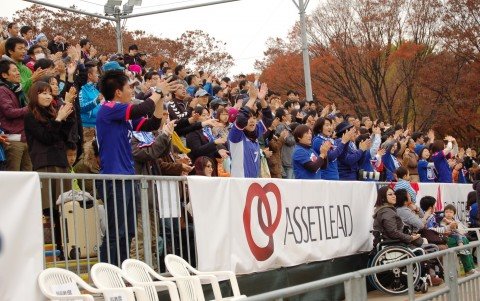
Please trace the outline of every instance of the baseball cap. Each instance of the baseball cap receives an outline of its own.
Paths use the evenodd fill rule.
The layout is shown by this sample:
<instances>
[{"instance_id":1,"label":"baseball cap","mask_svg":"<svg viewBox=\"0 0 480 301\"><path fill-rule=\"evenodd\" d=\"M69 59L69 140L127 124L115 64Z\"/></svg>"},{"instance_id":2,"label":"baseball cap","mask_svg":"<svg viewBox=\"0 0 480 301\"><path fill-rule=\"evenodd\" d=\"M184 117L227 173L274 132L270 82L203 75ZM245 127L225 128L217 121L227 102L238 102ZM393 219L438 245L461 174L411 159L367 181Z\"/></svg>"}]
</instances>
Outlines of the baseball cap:
<instances>
[{"instance_id":1,"label":"baseball cap","mask_svg":"<svg viewBox=\"0 0 480 301\"><path fill-rule=\"evenodd\" d=\"M106 63L105 63L102 68L103 71L118 70L124 70L125 68L120 65L117 61L111 61Z\"/></svg>"},{"instance_id":2,"label":"baseball cap","mask_svg":"<svg viewBox=\"0 0 480 301\"><path fill-rule=\"evenodd\" d=\"M209 93L205 90L201 88L200 89L199 88L195 94L195 97L209 96Z\"/></svg>"}]
</instances>

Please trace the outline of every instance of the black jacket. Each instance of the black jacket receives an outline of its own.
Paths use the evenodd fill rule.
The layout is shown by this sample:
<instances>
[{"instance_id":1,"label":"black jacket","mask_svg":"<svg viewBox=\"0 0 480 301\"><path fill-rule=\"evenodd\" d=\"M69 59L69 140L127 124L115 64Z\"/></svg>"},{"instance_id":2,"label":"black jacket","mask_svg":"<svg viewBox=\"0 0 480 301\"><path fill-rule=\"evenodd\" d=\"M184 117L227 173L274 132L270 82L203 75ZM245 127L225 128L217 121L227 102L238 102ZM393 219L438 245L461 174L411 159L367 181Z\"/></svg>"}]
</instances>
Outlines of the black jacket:
<instances>
[{"instance_id":1,"label":"black jacket","mask_svg":"<svg viewBox=\"0 0 480 301\"><path fill-rule=\"evenodd\" d=\"M38 121L30 111L25 117L25 132L30 156L33 166L33 170L48 166L54 166L67 168L68 166L66 155L66 146L65 144L68 140L74 121L73 112L66 121L60 122L56 122L51 118L46 122Z\"/></svg>"}]
</instances>

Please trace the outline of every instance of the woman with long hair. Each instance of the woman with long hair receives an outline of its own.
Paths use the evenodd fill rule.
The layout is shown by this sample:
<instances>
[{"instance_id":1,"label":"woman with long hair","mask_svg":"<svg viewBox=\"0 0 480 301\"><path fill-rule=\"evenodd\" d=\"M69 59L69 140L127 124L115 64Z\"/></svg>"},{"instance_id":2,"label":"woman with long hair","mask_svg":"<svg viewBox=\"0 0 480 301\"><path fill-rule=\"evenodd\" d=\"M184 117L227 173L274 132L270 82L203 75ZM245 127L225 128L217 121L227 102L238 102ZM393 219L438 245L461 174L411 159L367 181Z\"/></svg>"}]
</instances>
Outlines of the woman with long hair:
<instances>
[{"instance_id":1,"label":"woman with long hair","mask_svg":"<svg viewBox=\"0 0 480 301\"><path fill-rule=\"evenodd\" d=\"M28 103L29 111L25 117L25 132L29 153L33 166L33 170L39 172L62 173L67 173L68 163L66 153L66 145L69 135L74 124L74 109L72 103L66 103L57 110L53 103L52 89L49 83L38 81L33 84L28 93L29 105ZM71 180L63 181L63 191L61 191L61 184L59 180L52 180L50 188L48 179L42 180L42 208L45 215L50 215L48 208L52 207L53 215L52 217L55 224L59 226L59 215L55 205L57 197L63 192L71 190ZM59 227L55 227L55 237L57 244L57 249L61 249L61 238Z\"/></svg>"},{"instance_id":2,"label":"woman with long hair","mask_svg":"<svg viewBox=\"0 0 480 301\"><path fill-rule=\"evenodd\" d=\"M384 239L398 240L404 243L420 246L423 244L423 240L420 236L420 234L415 234L411 235L403 233L404 224L395 207L396 203L396 196L394 190L387 186L384 186L379 189L377 193L377 200L375 204L375 209L373 217L374 221L373 228L375 232L374 246L376 246L380 240L380 233Z\"/></svg>"},{"instance_id":3,"label":"woman with long hair","mask_svg":"<svg viewBox=\"0 0 480 301\"><path fill-rule=\"evenodd\" d=\"M212 159L208 157L204 156L202 156L197 158L194 164L195 172L196 175L211 177L214 176L214 163Z\"/></svg>"}]
</instances>

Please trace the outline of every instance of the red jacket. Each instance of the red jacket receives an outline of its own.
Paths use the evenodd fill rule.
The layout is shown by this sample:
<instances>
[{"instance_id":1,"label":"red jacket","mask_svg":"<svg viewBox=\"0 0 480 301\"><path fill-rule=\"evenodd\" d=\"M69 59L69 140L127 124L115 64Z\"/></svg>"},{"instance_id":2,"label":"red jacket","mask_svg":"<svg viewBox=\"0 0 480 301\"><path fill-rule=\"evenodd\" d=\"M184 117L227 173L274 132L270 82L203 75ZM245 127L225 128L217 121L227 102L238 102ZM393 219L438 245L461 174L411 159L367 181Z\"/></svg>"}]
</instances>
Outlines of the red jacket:
<instances>
[{"instance_id":1,"label":"red jacket","mask_svg":"<svg viewBox=\"0 0 480 301\"><path fill-rule=\"evenodd\" d=\"M4 130L5 134L21 134L21 141L26 142L24 127L24 117L29 111L28 107L26 106L22 108L20 107L20 103L17 97L11 90L4 86L0 86L0 128Z\"/></svg>"}]
</instances>

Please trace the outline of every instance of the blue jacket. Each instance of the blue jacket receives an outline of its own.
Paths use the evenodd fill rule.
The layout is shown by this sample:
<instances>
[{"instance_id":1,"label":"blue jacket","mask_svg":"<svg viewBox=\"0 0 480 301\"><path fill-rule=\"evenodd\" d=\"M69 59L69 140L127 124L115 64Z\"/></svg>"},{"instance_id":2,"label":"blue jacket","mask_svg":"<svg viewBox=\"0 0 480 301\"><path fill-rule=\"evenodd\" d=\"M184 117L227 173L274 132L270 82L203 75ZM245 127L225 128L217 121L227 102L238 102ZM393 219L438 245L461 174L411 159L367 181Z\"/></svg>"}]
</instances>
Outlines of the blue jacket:
<instances>
[{"instance_id":1,"label":"blue jacket","mask_svg":"<svg viewBox=\"0 0 480 301\"><path fill-rule=\"evenodd\" d=\"M340 180L347 180L353 181L357 180L357 173L359 169L359 164L365 155L367 151L363 151L356 148L355 144L353 142L349 142L346 146L343 151L338 158L338 166L339 176ZM335 144L341 143L341 138L337 139Z\"/></svg>"},{"instance_id":2,"label":"blue jacket","mask_svg":"<svg viewBox=\"0 0 480 301\"><path fill-rule=\"evenodd\" d=\"M211 83L206 83L202 88L207 92L208 92L210 96L213 96L213 87ZM195 94L197 90L197 87L193 86L188 86L186 90L188 95L189 94L191 97L195 97Z\"/></svg>"},{"instance_id":3,"label":"blue jacket","mask_svg":"<svg viewBox=\"0 0 480 301\"><path fill-rule=\"evenodd\" d=\"M330 138L325 137L321 135L318 135L312 138L312 149L318 157L320 155L319 151L321 146L325 141L329 140L333 142L333 149L329 150L327 156L328 160L328 164L326 169L320 171L322 179L329 180L338 180L340 179L339 175L338 164L337 158L341 155L346 145L342 143L340 139L334 140Z\"/></svg>"},{"instance_id":4,"label":"blue jacket","mask_svg":"<svg viewBox=\"0 0 480 301\"><path fill-rule=\"evenodd\" d=\"M94 83L89 82L81 87L79 94L80 112L83 127L92 128L90 127L95 127L96 123L96 117L98 112L100 108L100 104L98 104L98 97L100 93L96 87Z\"/></svg>"},{"instance_id":5,"label":"blue jacket","mask_svg":"<svg viewBox=\"0 0 480 301\"><path fill-rule=\"evenodd\" d=\"M382 156L382 162L383 162L386 173L386 181L389 182L394 180L394 174L397 168L396 168L393 156L387 149L387 153L386 154Z\"/></svg>"}]
</instances>

